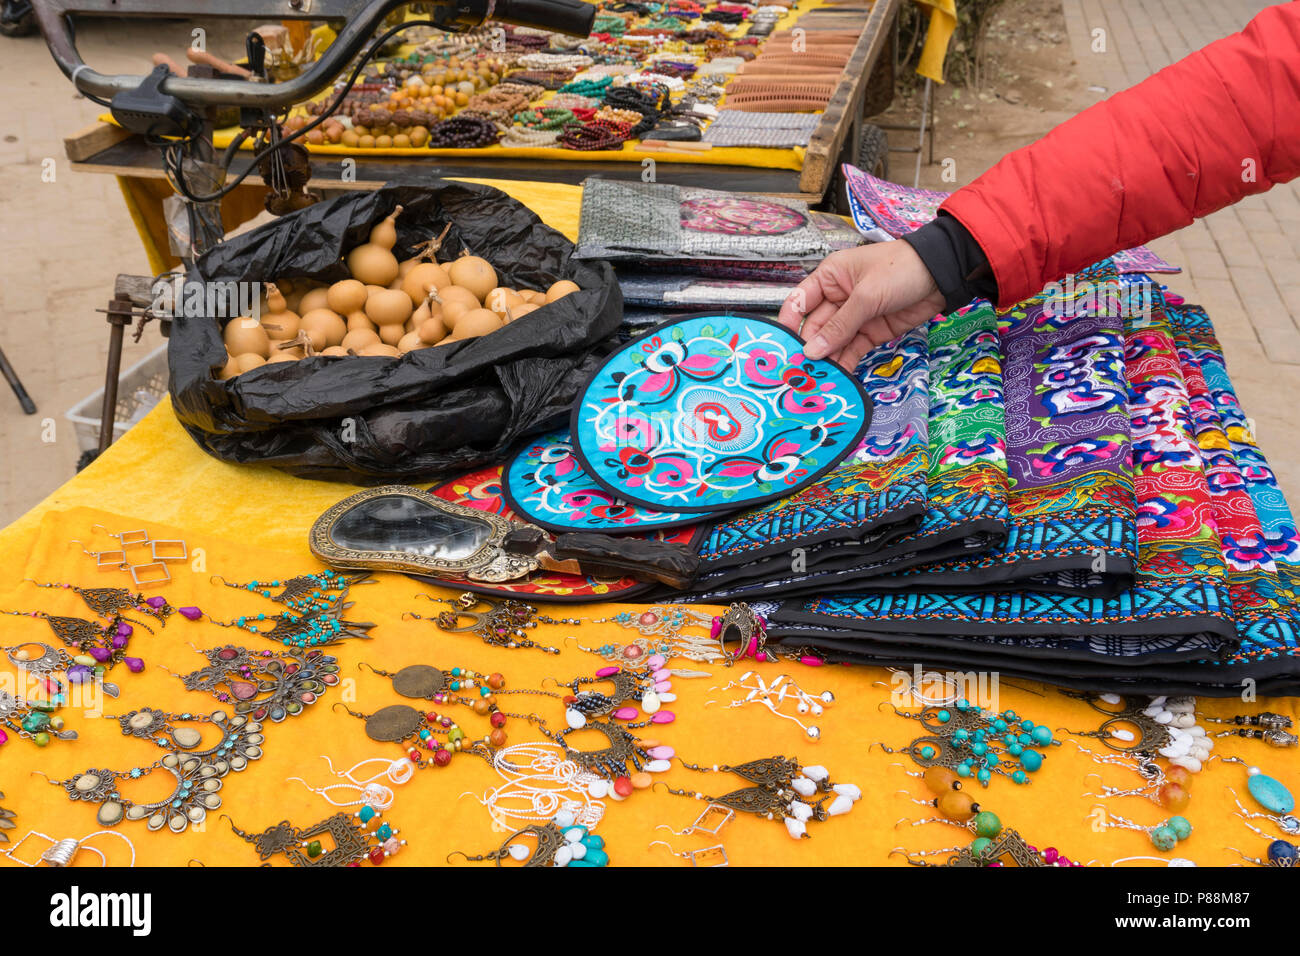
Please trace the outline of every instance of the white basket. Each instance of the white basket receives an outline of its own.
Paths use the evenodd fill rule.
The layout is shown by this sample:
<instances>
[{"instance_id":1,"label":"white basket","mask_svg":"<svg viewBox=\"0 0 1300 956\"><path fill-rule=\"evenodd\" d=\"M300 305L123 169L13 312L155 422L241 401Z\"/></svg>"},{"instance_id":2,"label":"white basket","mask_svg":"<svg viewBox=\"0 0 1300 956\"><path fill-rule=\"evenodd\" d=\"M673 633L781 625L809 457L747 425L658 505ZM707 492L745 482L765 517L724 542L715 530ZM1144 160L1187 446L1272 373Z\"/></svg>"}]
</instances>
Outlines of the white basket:
<instances>
[{"instance_id":1,"label":"white basket","mask_svg":"<svg viewBox=\"0 0 1300 956\"><path fill-rule=\"evenodd\" d=\"M114 441L120 439L147 409L143 392L152 397L154 403L167 392L169 381L167 354L168 345L165 341L160 347L120 374L114 424ZM67 411L64 416L74 427L80 449L84 452L98 449L101 426L104 389L100 388Z\"/></svg>"}]
</instances>

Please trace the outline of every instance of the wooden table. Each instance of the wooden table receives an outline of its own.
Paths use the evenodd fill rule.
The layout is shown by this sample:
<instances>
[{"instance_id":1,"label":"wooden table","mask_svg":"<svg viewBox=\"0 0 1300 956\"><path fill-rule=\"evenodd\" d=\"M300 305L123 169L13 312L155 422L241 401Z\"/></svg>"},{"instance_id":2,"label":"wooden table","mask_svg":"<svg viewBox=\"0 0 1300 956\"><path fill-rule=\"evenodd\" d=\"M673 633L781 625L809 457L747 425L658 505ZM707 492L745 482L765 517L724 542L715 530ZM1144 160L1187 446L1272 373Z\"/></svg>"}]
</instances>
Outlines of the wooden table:
<instances>
[{"instance_id":1,"label":"wooden table","mask_svg":"<svg viewBox=\"0 0 1300 956\"><path fill-rule=\"evenodd\" d=\"M733 190L799 199L816 204L826 200L840 164L855 159L871 88L892 79L892 57L881 55L891 48L890 40L902 0L876 0L838 85L811 138L800 170L694 163L674 157L655 162L659 179L682 186ZM345 179L344 159L313 155L310 188L327 195L358 189L377 189L387 183L413 183L435 178L487 178L577 185L590 176L618 179L640 179L643 170L638 162L550 160L544 162L515 158L452 158L437 156L414 159L379 156L369 158L360 150ZM160 202L173 193L164 173L159 152L137 136L102 121L65 138L65 151L77 171L118 175L154 268L160 272L180 262L168 249ZM228 230L261 212L265 185L256 171L222 203L225 222ZM233 177L250 166L250 153L240 152L229 168Z\"/></svg>"}]
</instances>

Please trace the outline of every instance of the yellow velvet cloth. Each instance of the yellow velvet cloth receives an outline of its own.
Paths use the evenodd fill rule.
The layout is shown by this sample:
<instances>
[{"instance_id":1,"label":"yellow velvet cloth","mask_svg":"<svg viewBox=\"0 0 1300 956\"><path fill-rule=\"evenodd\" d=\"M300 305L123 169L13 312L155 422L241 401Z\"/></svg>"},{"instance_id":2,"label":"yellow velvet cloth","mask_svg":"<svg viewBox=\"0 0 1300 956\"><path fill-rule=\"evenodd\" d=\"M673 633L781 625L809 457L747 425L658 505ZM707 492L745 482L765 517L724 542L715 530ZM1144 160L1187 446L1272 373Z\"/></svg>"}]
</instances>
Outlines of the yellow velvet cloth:
<instances>
[{"instance_id":1,"label":"yellow velvet cloth","mask_svg":"<svg viewBox=\"0 0 1300 956\"><path fill-rule=\"evenodd\" d=\"M897 825L936 815L908 798L930 799L909 758L870 745L905 747L923 730L888 707L897 679L882 668L804 667L785 662L727 668L677 659L673 665L710 672L707 678L674 680L676 722L639 732L670 746L686 761L711 766L782 754L827 767L834 781L857 783L864 795L851 813L810 825L811 840L793 841L780 823L740 814L715 838L671 835L656 824L682 830L706 804L657 790L639 790L623 803L609 802L599 827L614 865L688 865L652 841L665 839L678 852L723 843L733 865L904 864L895 846L915 851L969 845L972 834L943 824ZM0 609L90 617L75 593L38 588L22 580L122 587L130 582L123 572L98 572L73 538L95 551L115 543L95 523L115 532L144 527L153 536L185 539L193 561L173 567L173 582L157 590L175 606L194 604L219 621L280 607L210 580L280 579L321 568L307 550L307 531L317 514L355 489L347 485L299 480L265 467L228 465L209 457L183 432L165 401L95 462L0 534ZM452 595L395 574L380 574L377 583L355 587L350 619L376 622L370 641L350 641L336 648L344 681L301 715L265 728L264 757L225 778L221 806L196 833L149 832L140 821L119 824L145 865L254 865L258 855L218 817L224 812L244 831L257 832L285 818L304 828L338 811L292 777L319 788L335 782L322 755L340 770L369 757L399 758L401 747L367 739L362 721L330 706L338 701L363 714L406 700L395 694L388 681L356 666L363 661L390 672L417 662L505 674L508 689L542 688L544 679L590 676L606 662L575 647L627 642L636 632L590 620L614 615L618 605L555 605L542 612L586 619L581 625L538 626L535 639L564 648L560 655L488 647L471 634L446 634L428 621L402 619L407 610L431 617L441 606L416 595ZM1100 784L1135 787L1139 777L1125 768L1095 763L1069 740L1048 750L1045 765L1025 787L998 776L987 790L968 783L980 804L1038 847L1055 846L1073 859L1105 865L1119 858L1156 855L1144 833L1099 828L1099 806L1146 825L1160 823L1169 813L1142 798L1092 799ZM164 754L155 744L122 734L116 722L69 706L62 715L80 739L40 748L15 736L0 748L0 788L17 816L14 840L32 829L60 839L99 831L92 804L73 802L33 770L59 781L86 769L146 767ZM384 815L409 844L389 865L441 864L452 849L482 854L503 841L476 797L503 782L485 762L462 753L443 769L425 769L396 790L396 804ZM102 704L109 716L148 706L175 712L208 713L220 705L205 694L186 692L177 677L206 663L192 648L235 642L253 648L273 647L257 635L173 616L167 627L134 634L130 652L146 660L145 672L111 671L123 694ZM1172 853L1203 865L1237 862L1230 845L1261 855L1266 844L1233 815L1229 786L1245 797L1245 767L1214 761L1191 783L1192 836ZM722 687L752 668L768 682L784 672L811 693L832 692L836 699L818 719L819 742L756 703L730 708L745 692ZM996 704L1053 729L1094 730L1103 718L1087 706L1040 685L1003 681ZM571 237L577 227L577 188L497 182ZM1220 741L1216 752L1241 756L1294 789L1300 788L1292 754L1234 738ZM693 773L677 765L659 777L676 787L720 796L747 784L735 775ZM44 620L0 615L0 645L56 640ZM553 697L501 696L505 712L541 714L551 728L563 727L563 705ZM1218 717L1269 709L1300 717L1292 700L1204 701L1201 711ZM162 799L171 776L157 772L120 788L127 799ZM487 733L487 721L463 707L442 707L474 738ZM510 744L542 740L541 732L517 717L505 726ZM116 865L128 862L126 848L102 836L96 842ZM32 840L18 854L31 862L45 845ZM599 746L591 731L572 740L581 747ZM16 670L0 657L0 675L12 682ZM1101 753L1099 740L1072 738ZM78 865L97 864L93 854L81 855Z\"/></svg>"}]
</instances>

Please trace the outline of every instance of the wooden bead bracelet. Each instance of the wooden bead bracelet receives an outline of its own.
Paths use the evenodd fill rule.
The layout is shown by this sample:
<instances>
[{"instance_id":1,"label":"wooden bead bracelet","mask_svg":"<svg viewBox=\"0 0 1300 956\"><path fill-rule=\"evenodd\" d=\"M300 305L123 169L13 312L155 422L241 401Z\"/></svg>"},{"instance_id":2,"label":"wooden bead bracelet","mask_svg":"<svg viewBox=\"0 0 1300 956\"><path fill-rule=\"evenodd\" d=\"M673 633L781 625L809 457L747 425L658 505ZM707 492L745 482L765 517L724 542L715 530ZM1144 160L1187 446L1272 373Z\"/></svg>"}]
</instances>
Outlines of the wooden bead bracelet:
<instances>
[{"instance_id":1,"label":"wooden bead bracelet","mask_svg":"<svg viewBox=\"0 0 1300 956\"><path fill-rule=\"evenodd\" d=\"M585 151L603 150L614 148L626 140L630 135L631 127L627 124L604 120L595 120L581 126L572 126L562 132L559 139L560 144L567 148Z\"/></svg>"},{"instance_id":2,"label":"wooden bead bracelet","mask_svg":"<svg viewBox=\"0 0 1300 956\"><path fill-rule=\"evenodd\" d=\"M495 143L501 135L496 125L488 120L476 117L460 115L443 121L430 128L428 142L431 148L481 148Z\"/></svg>"}]
</instances>

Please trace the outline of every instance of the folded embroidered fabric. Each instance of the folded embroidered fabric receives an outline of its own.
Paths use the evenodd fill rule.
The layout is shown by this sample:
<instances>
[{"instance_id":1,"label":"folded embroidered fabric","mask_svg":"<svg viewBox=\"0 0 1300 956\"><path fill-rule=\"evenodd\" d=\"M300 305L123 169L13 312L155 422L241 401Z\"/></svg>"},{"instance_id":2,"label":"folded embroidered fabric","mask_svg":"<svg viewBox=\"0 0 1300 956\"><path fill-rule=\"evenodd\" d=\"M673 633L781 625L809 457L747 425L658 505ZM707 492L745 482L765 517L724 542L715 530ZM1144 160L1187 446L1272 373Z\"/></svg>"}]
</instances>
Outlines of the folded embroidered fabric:
<instances>
[{"instance_id":1,"label":"folded embroidered fabric","mask_svg":"<svg viewBox=\"0 0 1300 956\"><path fill-rule=\"evenodd\" d=\"M862 442L844 462L799 494L725 518L712 527L700 551L705 569L699 588L712 591L735 579L786 577L802 558L793 549L805 550L824 542L852 542L854 549L867 549L898 525L914 526L926 504L928 449L927 394L928 371L926 331L917 328L889 344L872 350L856 371L874 405L871 427Z\"/></svg>"},{"instance_id":2,"label":"folded embroidered fabric","mask_svg":"<svg viewBox=\"0 0 1300 956\"><path fill-rule=\"evenodd\" d=\"M829 541L800 521L788 535L780 558L765 562L748 560L730 544L705 553L705 567L743 566L702 576L699 587L708 600L845 590L864 577L883 574L901 566L986 547L1004 534L1007 515L1007 491L1001 401L1001 370L997 355L996 317L986 303L934 320L924 331L924 342L916 332L885 348L902 349L891 359L879 348L861 369L892 370L901 354L911 355L895 374L908 374L905 393L894 398L887 388L881 399L905 404L916 429L899 452L907 451L905 474L895 475L873 492L877 501L893 503L895 518L889 525L874 524L872 537L860 541L844 533ZM874 431L867 438L880 451L890 451L899 440ZM916 497L925 496L918 519L908 480L918 483ZM720 541L729 522L714 528L710 541ZM861 484L838 487L839 492L857 494ZM797 546L802 552L793 562L788 551Z\"/></svg>"},{"instance_id":3,"label":"folded embroidered fabric","mask_svg":"<svg viewBox=\"0 0 1300 956\"><path fill-rule=\"evenodd\" d=\"M1128 318L1125 358L1133 409L1133 451L1137 495L1138 573L1135 586L1106 599L1020 588L987 593L835 596L771 608L772 637L784 644L814 649L832 659L891 665L922 661L928 666L985 670L1083 688L1231 696L1250 680L1261 694L1300 693L1300 627L1295 604L1300 535L1270 469L1246 427L1208 318L1199 307L1157 309Z\"/></svg>"},{"instance_id":4,"label":"folded embroidered fabric","mask_svg":"<svg viewBox=\"0 0 1300 956\"><path fill-rule=\"evenodd\" d=\"M1021 580L1039 589L1098 595L1115 593L1132 582L1136 556L1133 473L1130 461L1130 424L1124 368L1121 286L1108 262L1082 275L1069 294L1041 294L1000 317L1003 404L1005 409L1005 462L1009 488L1006 542L983 553L929 564L867 582L865 587L931 591L958 588L996 589ZM1003 449L956 443L945 450L947 456L1003 456ZM1097 295L1099 289L1116 295Z\"/></svg>"},{"instance_id":5,"label":"folded embroidered fabric","mask_svg":"<svg viewBox=\"0 0 1300 956\"><path fill-rule=\"evenodd\" d=\"M895 238L911 232L936 217L940 205L951 194L940 191L908 187L877 178L850 164L842 165L848 188L852 216L860 231L872 241L879 241L881 232L886 237ZM1168 262L1146 246L1138 246L1115 254L1112 259L1118 273L1180 273L1181 268Z\"/></svg>"}]
</instances>

